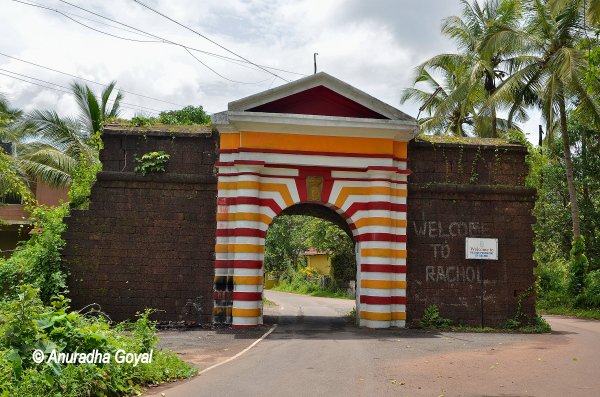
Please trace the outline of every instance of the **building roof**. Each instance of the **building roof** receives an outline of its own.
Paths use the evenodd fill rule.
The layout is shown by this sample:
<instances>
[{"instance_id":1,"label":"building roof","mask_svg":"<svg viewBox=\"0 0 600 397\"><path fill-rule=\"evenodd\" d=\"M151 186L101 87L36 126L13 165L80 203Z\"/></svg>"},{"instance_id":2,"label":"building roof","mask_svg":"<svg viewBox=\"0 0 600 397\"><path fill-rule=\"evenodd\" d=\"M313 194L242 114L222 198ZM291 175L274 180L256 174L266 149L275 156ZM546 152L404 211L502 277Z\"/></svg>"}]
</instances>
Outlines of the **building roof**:
<instances>
[{"instance_id":1,"label":"building roof","mask_svg":"<svg viewBox=\"0 0 600 397\"><path fill-rule=\"evenodd\" d=\"M290 102L295 102L296 107L304 99L320 97L322 101L334 101L339 106L352 106L355 115L307 113L303 114L314 114L326 116L349 117L369 118L394 120L415 121L412 117L382 101L324 72L320 72L303 78L229 103L228 111L240 111L286 113L303 113L291 111L272 111L273 108L290 108Z\"/></svg>"}]
</instances>

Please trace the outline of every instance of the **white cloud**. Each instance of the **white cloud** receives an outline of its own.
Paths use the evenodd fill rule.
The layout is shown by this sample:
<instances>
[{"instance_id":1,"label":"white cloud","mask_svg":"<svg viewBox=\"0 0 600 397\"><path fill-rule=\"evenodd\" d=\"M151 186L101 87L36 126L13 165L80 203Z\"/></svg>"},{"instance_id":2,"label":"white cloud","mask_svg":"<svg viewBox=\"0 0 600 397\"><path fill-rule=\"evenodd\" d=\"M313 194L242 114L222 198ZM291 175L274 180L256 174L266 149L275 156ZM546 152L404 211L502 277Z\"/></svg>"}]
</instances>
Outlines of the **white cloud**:
<instances>
[{"instance_id":1,"label":"white cloud","mask_svg":"<svg viewBox=\"0 0 600 397\"><path fill-rule=\"evenodd\" d=\"M192 0L164 1L144 0L151 6L257 63L306 74L313 73L313 52L318 52L319 68L397 107L401 89L410 85L410 77L415 66L435 53L452 50L452 44L438 32L442 17L461 12L458 0L380 0L367 2L363 0L209 0L200 2ZM199 59L229 79L259 84L236 84L223 79L192 58L180 47L164 44L124 41L94 32L55 13L4 0L0 17L0 52L104 83L114 80L124 89L178 104L202 105L211 112L224 110L229 102L283 83L280 79L257 70L196 53ZM233 57L230 53L133 2L125 0L71 1L75 4L171 40L200 49ZM68 95L47 90L0 75L0 91L6 94L14 105L29 110L35 108L55 108L62 113L75 113L75 103ZM68 86L72 78L0 56L0 68ZM132 95L126 94L125 102L158 110L171 109L175 106ZM100 19L56 0L48 0L44 5L94 19ZM112 34L138 39L144 37L87 21L80 21ZM409 114L416 115L417 106L408 104L400 107ZM301 76L280 72L274 72L288 79L294 79ZM133 116L134 110L124 109L124 116Z\"/></svg>"}]
</instances>

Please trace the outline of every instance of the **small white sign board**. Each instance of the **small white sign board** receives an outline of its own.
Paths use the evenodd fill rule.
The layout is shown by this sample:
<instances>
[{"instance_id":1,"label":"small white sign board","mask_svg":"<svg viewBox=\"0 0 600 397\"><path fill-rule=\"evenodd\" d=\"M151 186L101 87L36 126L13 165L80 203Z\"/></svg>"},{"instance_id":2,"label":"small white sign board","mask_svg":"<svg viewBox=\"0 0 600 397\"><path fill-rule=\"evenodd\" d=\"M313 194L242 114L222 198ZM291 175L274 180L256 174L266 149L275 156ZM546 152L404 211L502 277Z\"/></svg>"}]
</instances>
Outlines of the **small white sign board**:
<instances>
[{"instance_id":1,"label":"small white sign board","mask_svg":"<svg viewBox=\"0 0 600 397\"><path fill-rule=\"evenodd\" d=\"M498 239L490 238L466 238L466 246L465 251L466 255L466 259L495 260L498 260Z\"/></svg>"}]
</instances>

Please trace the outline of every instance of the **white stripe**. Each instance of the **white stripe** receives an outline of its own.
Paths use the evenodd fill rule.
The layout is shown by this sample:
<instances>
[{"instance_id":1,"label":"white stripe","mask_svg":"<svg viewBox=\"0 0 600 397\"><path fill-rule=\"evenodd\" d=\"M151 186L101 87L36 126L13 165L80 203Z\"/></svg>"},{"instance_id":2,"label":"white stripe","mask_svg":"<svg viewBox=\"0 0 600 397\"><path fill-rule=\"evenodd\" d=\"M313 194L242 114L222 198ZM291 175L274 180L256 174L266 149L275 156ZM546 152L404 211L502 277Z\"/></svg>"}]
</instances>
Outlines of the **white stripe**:
<instances>
[{"instance_id":1,"label":"white stripe","mask_svg":"<svg viewBox=\"0 0 600 397\"><path fill-rule=\"evenodd\" d=\"M241 317L233 316L232 319L232 325L258 325L259 321L259 317Z\"/></svg>"},{"instance_id":2,"label":"white stripe","mask_svg":"<svg viewBox=\"0 0 600 397\"><path fill-rule=\"evenodd\" d=\"M307 155L293 154L269 153L249 152L239 153L239 156L227 155L222 155L226 160L221 161L233 161L237 159L243 160L260 161L271 164L322 166L356 168L365 168L369 166L384 166L388 167L393 166L393 160L389 158L350 157L340 156Z\"/></svg>"},{"instance_id":3,"label":"white stripe","mask_svg":"<svg viewBox=\"0 0 600 397\"><path fill-rule=\"evenodd\" d=\"M400 304L392 304L391 307L391 311L394 312L402 312L406 313L406 305Z\"/></svg>"},{"instance_id":4,"label":"white stripe","mask_svg":"<svg viewBox=\"0 0 600 397\"><path fill-rule=\"evenodd\" d=\"M238 268L234 268L234 272L233 275L236 276L263 276L263 270L261 269Z\"/></svg>"},{"instance_id":5,"label":"white stripe","mask_svg":"<svg viewBox=\"0 0 600 397\"><path fill-rule=\"evenodd\" d=\"M215 276L233 276L233 268L215 268Z\"/></svg>"},{"instance_id":6,"label":"white stripe","mask_svg":"<svg viewBox=\"0 0 600 397\"><path fill-rule=\"evenodd\" d=\"M406 326L406 321L404 320L393 320L395 321L391 321L390 327L394 327L405 328Z\"/></svg>"},{"instance_id":7,"label":"white stripe","mask_svg":"<svg viewBox=\"0 0 600 397\"><path fill-rule=\"evenodd\" d=\"M244 228L255 229L265 231L268 229L269 225L262 222L254 221L249 221L240 220L236 221L217 221L217 230L233 229L240 228Z\"/></svg>"},{"instance_id":8,"label":"white stripe","mask_svg":"<svg viewBox=\"0 0 600 397\"><path fill-rule=\"evenodd\" d=\"M394 273L372 272L361 272L361 280L375 280L398 281L406 281L406 273Z\"/></svg>"},{"instance_id":9,"label":"white stripe","mask_svg":"<svg viewBox=\"0 0 600 397\"><path fill-rule=\"evenodd\" d=\"M218 260L258 260L262 261L264 257L264 254L258 253L239 253L230 252L226 253L215 253L215 259Z\"/></svg>"},{"instance_id":10,"label":"white stripe","mask_svg":"<svg viewBox=\"0 0 600 397\"><path fill-rule=\"evenodd\" d=\"M353 219L358 220L362 218L379 217L401 220L406 220L406 211L382 210L358 210L352 217Z\"/></svg>"},{"instance_id":11,"label":"white stripe","mask_svg":"<svg viewBox=\"0 0 600 397\"><path fill-rule=\"evenodd\" d=\"M395 235L402 236L406 236L406 228L398 227L392 227L376 225L370 225L368 226L363 226L356 229L359 235L360 234L383 233L393 234Z\"/></svg>"},{"instance_id":12,"label":"white stripe","mask_svg":"<svg viewBox=\"0 0 600 397\"><path fill-rule=\"evenodd\" d=\"M274 218L277 214L269 207L265 206L261 206L253 204L236 204L238 205L223 206L223 209L219 208L219 213L225 213L229 214L238 213L258 213L266 215L270 217L270 218Z\"/></svg>"},{"instance_id":13,"label":"white stripe","mask_svg":"<svg viewBox=\"0 0 600 397\"><path fill-rule=\"evenodd\" d=\"M376 305L360 303L360 310L362 311L373 312L386 313L390 313L391 311L391 305Z\"/></svg>"},{"instance_id":14,"label":"white stripe","mask_svg":"<svg viewBox=\"0 0 600 397\"><path fill-rule=\"evenodd\" d=\"M406 250L406 243L395 242L383 241L362 241L361 248L379 248L399 250Z\"/></svg>"},{"instance_id":15,"label":"white stripe","mask_svg":"<svg viewBox=\"0 0 600 397\"><path fill-rule=\"evenodd\" d=\"M404 258L398 258L376 257L371 257L361 256L361 263L364 264L371 264L394 265L401 265L406 266L406 259Z\"/></svg>"},{"instance_id":16,"label":"white stripe","mask_svg":"<svg viewBox=\"0 0 600 397\"><path fill-rule=\"evenodd\" d=\"M389 328L390 326L391 321L378 321L361 319L359 323L360 327L375 328L375 329L380 328Z\"/></svg>"},{"instance_id":17,"label":"white stripe","mask_svg":"<svg viewBox=\"0 0 600 397\"><path fill-rule=\"evenodd\" d=\"M254 237L236 236L231 236L229 237L217 237L216 242L218 244L244 244L265 245L265 239L263 238Z\"/></svg>"},{"instance_id":18,"label":"white stripe","mask_svg":"<svg viewBox=\"0 0 600 397\"><path fill-rule=\"evenodd\" d=\"M241 285L235 284L234 287L234 292L262 292L264 286L260 285Z\"/></svg>"},{"instance_id":19,"label":"white stripe","mask_svg":"<svg viewBox=\"0 0 600 397\"><path fill-rule=\"evenodd\" d=\"M392 296L391 291L393 290L388 289L384 289L364 288L360 288L360 295L365 296L386 297ZM365 274L363 272L361 276Z\"/></svg>"},{"instance_id":20,"label":"white stripe","mask_svg":"<svg viewBox=\"0 0 600 397\"><path fill-rule=\"evenodd\" d=\"M232 308L249 309L257 309L262 307L262 301L249 301L233 300L233 303Z\"/></svg>"}]
</instances>

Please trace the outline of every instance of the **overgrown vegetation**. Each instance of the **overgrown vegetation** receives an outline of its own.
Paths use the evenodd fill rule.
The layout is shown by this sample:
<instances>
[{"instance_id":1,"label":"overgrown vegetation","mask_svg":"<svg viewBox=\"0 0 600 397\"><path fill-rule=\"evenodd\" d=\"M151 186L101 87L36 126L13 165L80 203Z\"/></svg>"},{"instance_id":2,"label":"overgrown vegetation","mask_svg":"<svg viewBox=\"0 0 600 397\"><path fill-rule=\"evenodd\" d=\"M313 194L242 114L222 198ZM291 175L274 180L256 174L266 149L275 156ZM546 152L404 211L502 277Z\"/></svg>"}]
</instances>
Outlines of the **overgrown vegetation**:
<instances>
[{"instance_id":1,"label":"overgrown vegetation","mask_svg":"<svg viewBox=\"0 0 600 397\"><path fill-rule=\"evenodd\" d=\"M546 333L551 331L550 325L542 317L538 316L524 323L517 314L514 319L509 319L501 328L485 327L478 327L459 324L455 324L452 320L442 317L438 305L429 305L424 311L419 324L423 328L449 331L464 332L505 332L538 333Z\"/></svg>"},{"instance_id":2,"label":"overgrown vegetation","mask_svg":"<svg viewBox=\"0 0 600 397\"><path fill-rule=\"evenodd\" d=\"M402 101L414 100L421 105L419 123L422 130L434 136L449 135L458 141L464 136L503 138L529 145L520 131L519 123L527 121L529 107L537 108L542 114L545 132L541 148L530 148L530 170L529 185L537 189L538 197L534 211L537 221L534 227L538 282L537 291L539 308L545 311L592 314L600 309L598 294L600 275L600 168L600 7L598 2L575 0L462 0L461 15L447 17L442 22L442 33L456 43L456 52L436 55L417 67L414 79L414 86L403 91ZM471 181L476 181L477 175L471 173Z\"/></svg>"},{"instance_id":3,"label":"overgrown vegetation","mask_svg":"<svg viewBox=\"0 0 600 397\"><path fill-rule=\"evenodd\" d=\"M266 237L264 266L266 272L274 272L278 274L280 282L276 290L306 294L315 296L336 297L350 297L347 293L348 283L356 278L356 266L353 243L349 236L340 228L330 222L309 216L291 215L277 216L270 227ZM331 275L327 277L320 276L314 268L307 267L307 261L304 254L309 248L313 248L320 252L327 253L331 256Z\"/></svg>"},{"instance_id":4,"label":"overgrown vegetation","mask_svg":"<svg viewBox=\"0 0 600 397\"><path fill-rule=\"evenodd\" d=\"M53 297L49 305L45 305L39 298L39 290L27 285L20 285L17 297L0 307L0 396L40 396L47 395L74 396L114 396L140 394L142 386L193 375L195 371L178 359L176 354L157 350L156 326L148 318L150 311L140 314L137 321L112 327L103 317L89 317L69 310L69 301L61 295ZM97 352L110 355L110 360L99 364L85 363L60 364L50 360L52 351L70 353L75 352L87 354ZM152 363L117 363L119 349L130 354L152 353ZM39 363L34 362L33 355L35 350L42 351L47 359Z\"/></svg>"},{"instance_id":5,"label":"overgrown vegetation","mask_svg":"<svg viewBox=\"0 0 600 397\"><path fill-rule=\"evenodd\" d=\"M85 208L89 202L89 195L97 172L101 170L98 154L101 144L99 133L103 123L117 116L121 95L117 94L111 107L105 105L114 86L114 82L101 95L101 104L88 87L74 84L73 91L80 107L81 120L60 117L53 111L36 111L24 116L15 110L6 118L5 104L0 102L0 140L9 141L21 149L22 157L10 156L0 149L0 186L2 194L15 194L20 196L30 215L33 231L31 238L20 244L10 257L0 260L0 396L115 396L139 394L143 386L191 376L196 372L172 353L158 350L155 323L149 319L150 310L140 315L137 321L112 325L106 317L88 315L70 310L66 292L66 273L61 261L60 253L64 243L61 236L66 227L63 218L69 214L70 208ZM107 353L111 358L110 362L57 364L46 360L36 365L31 354L37 349L48 355L53 350L66 353L89 353L96 350L101 354ZM56 186L70 186L69 193L70 203L53 208L38 205L30 190L35 180ZM137 364L117 363L115 353L119 351L136 354L153 352L151 362ZM143 172L163 171L169 154L158 153L140 164ZM182 123L193 119L195 113L188 109ZM37 140L27 139L29 132L36 132ZM179 120L175 111L175 122Z\"/></svg>"},{"instance_id":6,"label":"overgrown vegetation","mask_svg":"<svg viewBox=\"0 0 600 397\"><path fill-rule=\"evenodd\" d=\"M170 156L171 155L163 151L155 151L143 154L139 159L137 156L135 160L138 165L134 168L134 172L144 175L151 173L158 173L165 172Z\"/></svg>"},{"instance_id":7,"label":"overgrown vegetation","mask_svg":"<svg viewBox=\"0 0 600 397\"><path fill-rule=\"evenodd\" d=\"M160 112L158 117L148 117L141 115L136 116L129 120L129 124L138 127L147 127L155 125L210 125L211 121L210 117L204 110L202 106L187 106L178 110L166 111Z\"/></svg>"}]
</instances>

